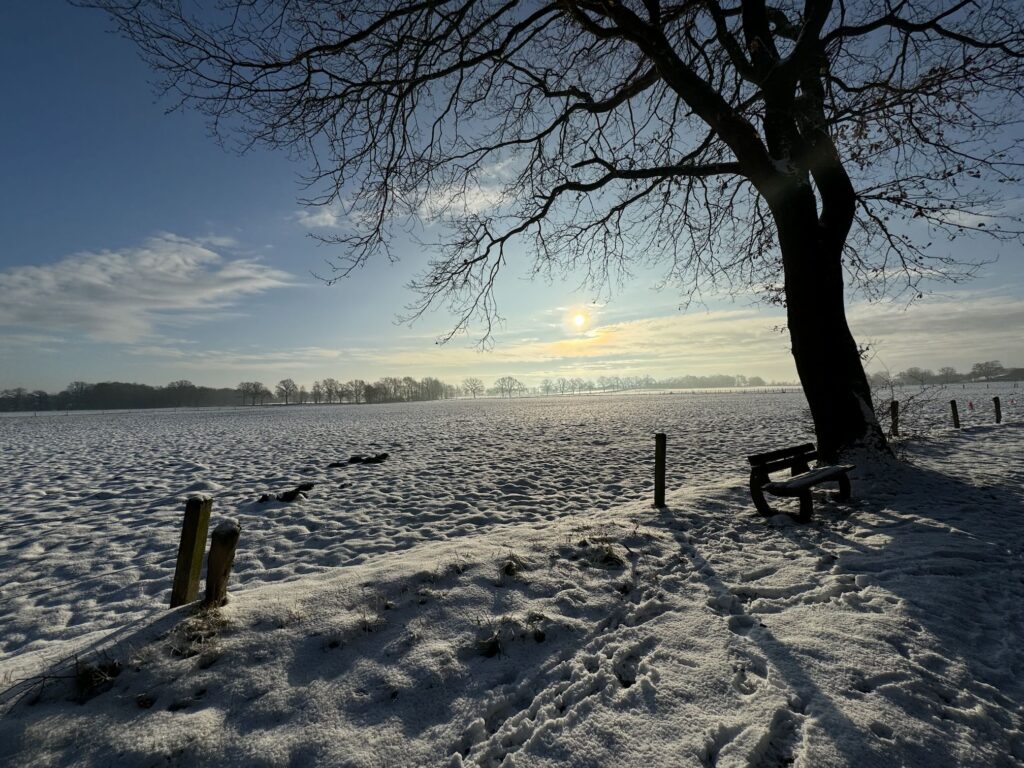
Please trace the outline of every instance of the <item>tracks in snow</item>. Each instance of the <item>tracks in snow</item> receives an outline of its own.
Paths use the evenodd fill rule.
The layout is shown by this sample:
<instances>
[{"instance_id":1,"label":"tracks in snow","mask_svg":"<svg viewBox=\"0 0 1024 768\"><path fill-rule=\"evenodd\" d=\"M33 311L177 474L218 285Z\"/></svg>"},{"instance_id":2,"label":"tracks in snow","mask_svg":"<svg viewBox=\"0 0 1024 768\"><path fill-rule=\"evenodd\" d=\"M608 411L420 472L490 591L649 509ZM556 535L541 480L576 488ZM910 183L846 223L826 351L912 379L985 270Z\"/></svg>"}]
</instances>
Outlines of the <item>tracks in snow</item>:
<instances>
[{"instance_id":1,"label":"tracks in snow","mask_svg":"<svg viewBox=\"0 0 1024 768\"><path fill-rule=\"evenodd\" d=\"M658 512L658 519L647 519L647 546L630 550L631 588L616 609L597 623L583 641L536 672L497 692L483 716L470 723L451 753L451 765L497 768L516 755L553 740L559 732L570 729L596 708L615 705L628 695L630 707L657 707L659 680L659 648L672 638L665 635L663 617L697 611L721 643L716 654L731 667L730 685L740 708L756 700L755 710L766 712L760 725L723 722L706 733L702 748L689 756L694 765L715 766L723 752L743 751L750 764L766 768L788 765L802 744L805 715L801 701L772 670L772 663L759 649L761 622L758 614L745 610L753 583L776 574L778 567L768 565L747 573L744 584L733 588L718 574L714 560L742 547L745 534L759 522L744 518L737 521L708 516L684 515L677 517ZM837 586L807 584L780 593L774 599L825 601L846 593L850 579L836 579Z\"/></svg>"}]
</instances>

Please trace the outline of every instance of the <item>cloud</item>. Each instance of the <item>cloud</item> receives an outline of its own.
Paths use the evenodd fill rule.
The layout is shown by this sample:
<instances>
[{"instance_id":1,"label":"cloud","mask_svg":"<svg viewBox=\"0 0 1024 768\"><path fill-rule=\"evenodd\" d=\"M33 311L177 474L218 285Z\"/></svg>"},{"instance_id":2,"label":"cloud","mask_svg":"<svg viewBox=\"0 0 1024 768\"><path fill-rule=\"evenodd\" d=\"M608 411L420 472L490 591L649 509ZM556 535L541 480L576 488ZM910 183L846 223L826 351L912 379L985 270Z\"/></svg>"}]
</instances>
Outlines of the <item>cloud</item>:
<instances>
[{"instance_id":1,"label":"cloud","mask_svg":"<svg viewBox=\"0 0 1024 768\"><path fill-rule=\"evenodd\" d=\"M297 211L294 219L303 227L307 229L321 229L326 228L333 229L340 228L346 223L347 218L340 205L325 205Z\"/></svg>"},{"instance_id":2,"label":"cloud","mask_svg":"<svg viewBox=\"0 0 1024 768\"><path fill-rule=\"evenodd\" d=\"M387 216L404 219L407 214L414 214L428 227L447 215L464 216L487 213L502 203L505 196L505 185L512 176L512 165L510 161L492 162L480 168L474 176L459 182L432 184L414 192L398 204L396 211L390 212ZM306 230L339 229L357 229L377 226L379 212L371 203L364 206L365 200L340 198L324 205L309 205L293 213L293 220Z\"/></svg>"},{"instance_id":3,"label":"cloud","mask_svg":"<svg viewBox=\"0 0 1024 768\"><path fill-rule=\"evenodd\" d=\"M419 209L419 214L423 219L432 220L446 214L460 216L484 213L494 208L503 200L503 190L500 185L489 183L471 183L466 186L452 185L436 188L425 196Z\"/></svg>"},{"instance_id":4,"label":"cloud","mask_svg":"<svg viewBox=\"0 0 1024 768\"><path fill-rule=\"evenodd\" d=\"M51 334L31 333L5 333L0 339L0 348L4 347L8 348L23 347L33 348L47 344L58 344L63 342L62 338Z\"/></svg>"},{"instance_id":5,"label":"cloud","mask_svg":"<svg viewBox=\"0 0 1024 768\"><path fill-rule=\"evenodd\" d=\"M1024 359L1024 336L1020 333L1024 325L1024 299L996 292L963 290L947 294L930 296L908 307L898 303L854 304L848 314L851 327L860 343L877 340L878 361L893 366L896 371L909 366L936 367L946 365L965 366L980 360L1001 359L1008 365L1021 363Z\"/></svg>"},{"instance_id":6,"label":"cloud","mask_svg":"<svg viewBox=\"0 0 1024 768\"><path fill-rule=\"evenodd\" d=\"M13 328L22 333L42 333L83 336L96 341L134 343L153 335L157 325L197 314L223 309L237 303L241 298L292 284L289 274L247 258L226 260L208 246L214 244L210 238L200 241L165 234L149 239L141 247L76 254L51 265L13 267L0 273L0 327Z\"/></svg>"},{"instance_id":7,"label":"cloud","mask_svg":"<svg viewBox=\"0 0 1024 768\"><path fill-rule=\"evenodd\" d=\"M989 207L975 210L947 209L939 211L936 216L940 220L950 225L971 228L980 228L992 227L1002 220L1011 219L1020 215L1024 210L1024 198L1011 198L994 202Z\"/></svg>"},{"instance_id":8,"label":"cloud","mask_svg":"<svg viewBox=\"0 0 1024 768\"><path fill-rule=\"evenodd\" d=\"M225 371L270 372L304 371L342 363L359 354L357 350L344 350L310 346L283 350L272 350L256 347L237 349L183 349L177 346L139 345L128 349L129 354L170 362L175 370Z\"/></svg>"},{"instance_id":9,"label":"cloud","mask_svg":"<svg viewBox=\"0 0 1024 768\"><path fill-rule=\"evenodd\" d=\"M642 359L659 368L670 366L687 373L718 372L767 360L774 362L786 352L787 340L770 329L782 319L753 309L741 309L689 314L680 314L628 320L601 325L581 334L534 344L511 345L505 354L515 358L535 360L546 363L571 363L582 364Z\"/></svg>"},{"instance_id":10,"label":"cloud","mask_svg":"<svg viewBox=\"0 0 1024 768\"><path fill-rule=\"evenodd\" d=\"M33 333L24 333L3 331L0 335L0 353L11 354L23 354L27 352L34 354L46 353L59 354L64 340L60 337L49 334Z\"/></svg>"},{"instance_id":11,"label":"cloud","mask_svg":"<svg viewBox=\"0 0 1024 768\"><path fill-rule=\"evenodd\" d=\"M651 375L660 378L685 374L741 373L779 380L796 380L788 335L777 330L786 320L779 309L752 306L685 313L660 310L656 317L620 317L579 333L547 329L516 329L487 353L461 344L434 345L432 335L348 339L338 345L273 348L258 345L209 347L183 341L146 338L126 349L140 361L178 376L194 370L228 383L237 378L271 380L290 376L306 384L323 377L376 379L383 376L436 376L453 384L470 375L491 379L510 374L533 386L543 378ZM1024 326L1024 300L1002 292L964 291L931 297L915 305L852 303L848 315L856 339L871 343L880 354L872 370L883 362L896 371L913 365L934 368L950 364L962 369L977 360L999 359L1009 366L1024 360L1024 344L1018 330Z\"/></svg>"},{"instance_id":12,"label":"cloud","mask_svg":"<svg viewBox=\"0 0 1024 768\"><path fill-rule=\"evenodd\" d=\"M495 209L507 199L506 185L513 181L516 175L514 160L507 159L502 161L490 162L479 168L471 176L455 182L435 186L424 193L419 209L419 215L424 219L430 221L445 215L466 216L486 213Z\"/></svg>"},{"instance_id":13,"label":"cloud","mask_svg":"<svg viewBox=\"0 0 1024 768\"><path fill-rule=\"evenodd\" d=\"M754 307L685 313L670 313L648 318L629 318L601 324L582 334L517 334L513 339L499 340L493 350L485 353L463 347L402 343L384 348L344 350L339 364L364 376L399 374L448 376L454 379L466 375L514 375L532 383L549 376L651 375L662 377L684 374L742 373L784 380L796 380L788 333L777 330L787 322L783 311ZM960 291L944 296L932 296L907 308L903 304L854 302L847 313L857 341L872 342L881 359L898 370L913 365L936 368L943 365L968 366L975 360L1000 359L1009 366L1024 360L1024 299L997 293L977 291Z\"/></svg>"},{"instance_id":14,"label":"cloud","mask_svg":"<svg viewBox=\"0 0 1024 768\"><path fill-rule=\"evenodd\" d=\"M462 215L482 213L496 206L502 199L502 188L493 184L472 184L464 188L456 185L439 187L424 195L415 213L423 220L429 222L447 214ZM374 217L365 211L343 203L335 203L330 205L314 206L295 212L294 219L300 226L308 230L356 228L361 224L374 223Z\"/></svg>"},{"instance_id":15,"label":"cloud","mask_svg":"<svg viewBox=\"0 0 1024 768\"><path fill-rule=\"evenodd\" d=\"M334 349L311 347L289 350L220 350L198 354L172 347L162 356L167 360L177 359L200 368L306 372L310 379L325 376L374 379L385 375L438 376L454 382L467 375L493 376L514 375L534 384L547 375L583 376L652 374L658 376L738 372L788 378L794 377L787 337L772 329L784 320L774 314L745 309L628 320L609 323L575 335L519 335L500 341L488 352L454 344L439 346L424 338L412 335L383 344L348 346ZM150 354L152 350L139 350L139 354Z\"/></svg>"},{"instance_id":16,"label":"cloud","mask_svg":"<svg viewBox=\"0 0 1024 768\"><path fill-rule=\"evenodd\" d=\"M214 248L236 248L240 246L239 241L235 238L229 236L215 235L209 235L203 237L193 238L194 242L207 247Z\"/></svg>"}]
</instances>

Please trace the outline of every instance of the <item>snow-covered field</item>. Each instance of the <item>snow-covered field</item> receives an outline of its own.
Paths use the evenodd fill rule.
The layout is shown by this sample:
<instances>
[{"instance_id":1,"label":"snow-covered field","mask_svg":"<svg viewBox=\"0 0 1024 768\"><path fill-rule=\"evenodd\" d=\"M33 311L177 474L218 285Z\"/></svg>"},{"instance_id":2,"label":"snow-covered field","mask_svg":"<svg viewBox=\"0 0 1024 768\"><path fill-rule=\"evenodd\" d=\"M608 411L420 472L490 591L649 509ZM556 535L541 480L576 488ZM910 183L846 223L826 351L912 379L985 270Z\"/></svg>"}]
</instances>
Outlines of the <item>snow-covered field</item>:
<instances>
[{"instance_id":1,"label":"snow-covered field","mask_svg":"<svg viewBox=\"0 0 1024 768\"><path fill-rule=\"evenodd\" d=\"M466 536L497 525L551 520L651 495L653 434L662 429L670 434L669 488L741 473L746 452L807 438L801 423L802 398L792 395L639 396L463 401L365 407L350 406L31 416L0 419L0 504L0 561L6 578L0 592L0 654L7 655L139 617L168 600L185 498L192 493L207 493L215 498L215 514L236 517L245 531L235 570L239 586L302 576L429 540ZM256 503L262 493L286 491L307 480L316 483L307 500L296 503ZM389 452L385 464L328 469L327 465L351 455Z\"/></svg>"},{"instance_id":2,"label":"snow-covered field","mask_svg":"<svg viewBox=\"0 0 1024 768\"><path fill-rule=\"evenodd\" d=\"M921 413L908 413L903 431L931 431L908 446L909 465L859 467L850 505L821 502L810 526L755 516L746 490L745 455L811 438L801 395L665 395L435 403L399 406L20 416L0 419L0 672L13 687L1 701L0 763L55 765L397 765L1018 765L1024 757L1021 633L1024 629L1024 433L1020 389L940 392ZM166 610L184 498L197 491L215 497L215 517L235 517L243 528L229 606L219 619L199 620ZM76 697L70 680L16 682L74 654L122 665L112 688L85 686ZM650 508L652 434L669 433L669 509ZM306 480L316 483L307 500L258 504L260 493L285 491ZM328 463L383 450L391 455L383 464L328 468ZM961 400L962 433L946 428L949 398ZM1005 425L990 427L993 394L1002 396Z\"/></svg>"}]
</instances>

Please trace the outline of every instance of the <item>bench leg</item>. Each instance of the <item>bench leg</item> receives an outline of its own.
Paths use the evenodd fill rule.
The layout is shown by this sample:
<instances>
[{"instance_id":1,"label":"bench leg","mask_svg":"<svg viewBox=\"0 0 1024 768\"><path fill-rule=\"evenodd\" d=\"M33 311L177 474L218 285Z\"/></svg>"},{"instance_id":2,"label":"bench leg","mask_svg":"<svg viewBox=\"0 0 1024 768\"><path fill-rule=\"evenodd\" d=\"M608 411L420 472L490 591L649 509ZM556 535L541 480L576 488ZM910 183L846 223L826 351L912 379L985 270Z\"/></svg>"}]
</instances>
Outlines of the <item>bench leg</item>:
<instances>
[{"instance_id":1,"label":"bench leg","mask_svg":"<svg viewBox=\"0 0 1024 768\"><path fill-rule=\"evenodd\" d=\"M841 501L844 501L849 499L851 495L851 484L849 478L845 473L838 478L839 492L836 498Z\"/></svg>"},{"instance_id":2,"label":"bench leg","mask_svg":"<svg viewBox=\"0 0 1024 768\"><path fill-rule=\"evenodd\" d=\"M773 516L775 513L767 502L761 486L761 478L753 477L752 475L750 482L750 491L753 502L758 512L762 515L768 517Z\"/></svg>"},{"instance_id":3,"label":"bench leg","mask_svg":"<svg viewBox=\"0 0 1024 768\"><path fill-rule=\"evenodd\" d=\"M798 518L799 522L805 523L810 521L813 513L813 501L810 489L801 492L799 496L800 510Z\"/></svg>"}]
</instances>

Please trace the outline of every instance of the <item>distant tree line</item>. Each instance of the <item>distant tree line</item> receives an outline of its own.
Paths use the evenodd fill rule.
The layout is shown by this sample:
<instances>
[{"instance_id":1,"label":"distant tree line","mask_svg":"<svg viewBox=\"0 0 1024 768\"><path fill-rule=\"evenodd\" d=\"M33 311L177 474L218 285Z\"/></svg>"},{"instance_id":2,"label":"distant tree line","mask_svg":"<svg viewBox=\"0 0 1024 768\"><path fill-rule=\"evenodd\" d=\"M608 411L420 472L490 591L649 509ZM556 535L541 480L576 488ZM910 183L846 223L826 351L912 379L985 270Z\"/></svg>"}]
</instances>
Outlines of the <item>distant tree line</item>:
<instances>
[{"instance_id":1,"label":"distant tree line","mask_svg":"<svg viewBox=\"0 0 1024 768\"><path fill-rule=\"evenodd\" d=\"M507 397L527 395L568 395L591 394L595 392L629 392L643 390L700 389L769 386L760 376L728 375L722 374L705 376L682 376L657 380L650 376L620 377L601 376L595 380L576 377L570 378L563 377L543 379L538 387L529 388L513 377L505 376L495 381L492 387L486 388L480 379L471 378L464 381L462 387L463 393L475 397L482 392L492 396Z\"/></svg>"},{"instance_id":2,"label":"distant tree line","mask_svg":"<svg viewBox=\"0 0 1024 768\"><path fill-rule=\"evenodd\" d=\"M718 375L700 376L688 375L657 380L648 375L631 377L605 376L598 377L596 381L588 379L560 377L556 379L543 379L538 390L545 395L560 394L558 395L589 393L596 391L609 392L619 392L654 389L692 389L746 387L759 387L768 386L760 376L753 376L717 374Z\"/></svg>"},{"instance_id":3,"label":"distant tree line","mask_svg":"<svg viewBox=\"0 0 1024 768\"><path fill-rule=\"evenodd\" d=\"M214 388L196 385L186 380L178 380L162 386L120 382L87 383L77 380L58 393L51 393L41 390L30 391L20 387L0 391L0 411L95 410L223 406L238 404L238 392L233 388Z\"/></svg>"},{"instance_id":4,"label":"distant tree line","mask_svg":"<svg viewBox=\"0 0 1024 768\"><path fill-rule=\"evenodd\" d=\"M118 382L89 383L77 381L58 393L14 388L0 391L0 411L99 410L187 407L328 404L367 404L426 401L486 395L505 398L528 395L571 395L635 391L647 389L676 389L754 387L767 386L760 376L712 375L708 376L683 376L657 380L650 376L623 377L602 375L595 380L575 377L547 378L531 389L513 376L501 376L489 388L481 378L468 377L458 386L433 378L385 377L371 383L358 378L343 382L330 377L315 381L308 388L287 377L271 387L259 381L243 381L233 388L213 388L196 385L187 380L178 380L163 386Z\"/></svg>"},{"instance_id":5,"label":"distant tree line","mask_svg":"<svg viewBox=\"0 0 1024 768\"><path fill-rule=\"evenodd\" d=\"M935 371L926 368L912 367L894 374L887 371L875 372L868 377L873 388L885 388L893 386L924 385L944 385L958 383L977 382L1014 381L1024 380L1024 368L1006 368L997 360L974 363L969 372L959 372L953 367L942 367Z\"/></svg>"},{"instance_id":6,"label":"distant tree line","mask_svg":"<svg viewBox=\"0 0 1024 768\"><path fill-rule=\"evenodd\" d=\"M341 382L333 378L328 378L314 382L307 392L303 386L297 388L291 379L282 380L275 388L278 397L287 403L287 391L291 391L295 402L302 403L325 404L338 403L367 404L426 401L455 398L462 393L458 386L447 384L432 376L418 380L407 376L402 378L394 377L385 377L371 383L360 379Z\"/></svg>"}]
</instances>

